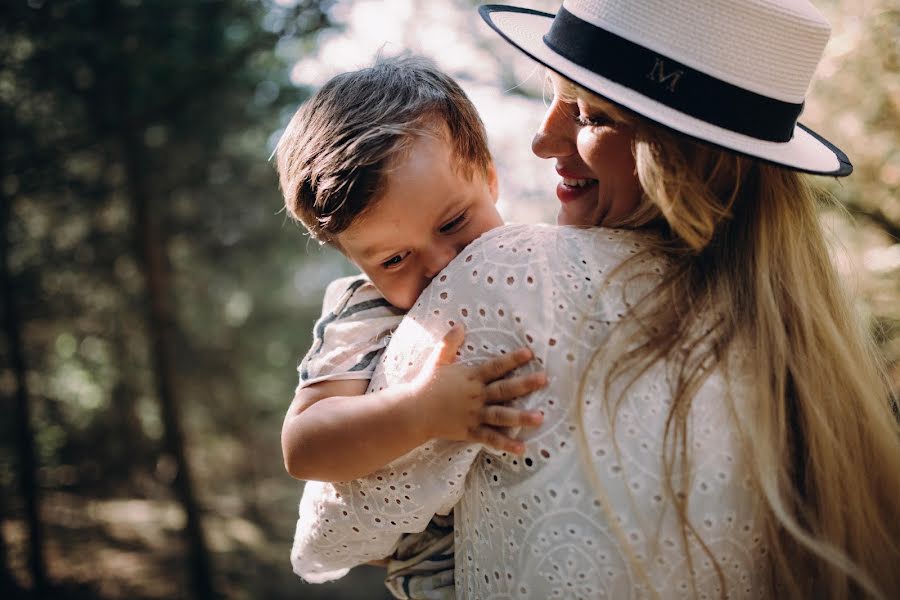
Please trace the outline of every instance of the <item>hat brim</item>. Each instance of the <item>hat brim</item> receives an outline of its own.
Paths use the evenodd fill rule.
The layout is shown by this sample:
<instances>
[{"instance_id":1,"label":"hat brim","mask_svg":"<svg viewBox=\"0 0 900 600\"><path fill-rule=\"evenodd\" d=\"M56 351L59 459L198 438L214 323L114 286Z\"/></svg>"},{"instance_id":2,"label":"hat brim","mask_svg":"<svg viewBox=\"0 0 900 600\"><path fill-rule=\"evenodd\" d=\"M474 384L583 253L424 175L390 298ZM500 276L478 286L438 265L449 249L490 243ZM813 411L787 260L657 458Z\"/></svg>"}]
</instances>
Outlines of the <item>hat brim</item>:
<instances>
[{"instance_id":1,"label":"hat brim","mask_svg":"<svg viewBox=\"0 0 900 600\"><path fill-rule=\"evenodd\" d=\"M554 19L554 15L519 7L499 5L481 5L478 10L486 23L508 42L534 60L585 88L613 102L677 132L722 148L805 173L839 177L849 175L853 168L847 156L838 148L810 129L798 123L791 140L783 143L762 140L716 126L671 108L627 87L599 75L563 57L547 46L543 39Z\"/></svg>"}]
</instances>

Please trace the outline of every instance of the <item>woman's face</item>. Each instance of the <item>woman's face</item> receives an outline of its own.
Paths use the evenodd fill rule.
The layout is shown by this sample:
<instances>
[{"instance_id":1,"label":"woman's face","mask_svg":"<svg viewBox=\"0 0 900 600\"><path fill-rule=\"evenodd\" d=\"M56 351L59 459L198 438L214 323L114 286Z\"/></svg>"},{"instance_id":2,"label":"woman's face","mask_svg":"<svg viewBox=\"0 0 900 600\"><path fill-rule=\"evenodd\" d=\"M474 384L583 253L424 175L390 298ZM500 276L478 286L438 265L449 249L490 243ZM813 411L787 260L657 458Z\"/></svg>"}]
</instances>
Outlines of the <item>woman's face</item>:
<instances>
[{"instance_id":1,"label":"woman's face","mask_svg":"<svg viewBox=\"0 0 900 600\"><path fill-rule=\"evenodd\" d=\"M561 178L556 190L560 205L557 220L558 224L589 226L599 225L614 226L620 223L637 208L642 193L636 170L632 147L634 136L631 126L613 120L609 114L592 107L582 100L572 101L564 100L555 92L553 100L532 143L533 152L540 158L556 158L556 170Z\"/></svg>"}]
</instances>

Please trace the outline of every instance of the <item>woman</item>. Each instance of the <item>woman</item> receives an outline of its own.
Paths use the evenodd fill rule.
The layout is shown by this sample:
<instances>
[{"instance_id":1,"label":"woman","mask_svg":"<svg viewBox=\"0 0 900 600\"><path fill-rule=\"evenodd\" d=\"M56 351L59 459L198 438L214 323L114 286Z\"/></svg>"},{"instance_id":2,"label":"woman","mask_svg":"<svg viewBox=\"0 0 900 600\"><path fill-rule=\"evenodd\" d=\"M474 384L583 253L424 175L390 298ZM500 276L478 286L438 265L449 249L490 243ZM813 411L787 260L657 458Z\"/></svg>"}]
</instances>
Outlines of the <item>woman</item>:
<instances>
[{"instance_id":1,"label":"woman","mask_svg":"<svg viewBox=\"0 0 900 600\"><path fill-rule=\"evenodd\" d=\"M801 172L843 176L853 169L842 152L796 122L829 28L812 6L805 2L671 1L569 0L556 16L510 7L482 6L482 16L502 37L553 71L554 98L532 147L539 156L556 160L561 224L588 213L605 226L587 229L528 226L504 227L476 241L426 290L395 336L374 387L410 380L423 357L453 323L464 323L468 337L460 360L475 360L528 343L551 378L547 387L524 402L545 412L544 426L526 436L526 457L487 454L482 448L434 441L369 478L342 485L307 484L293 554L295 570L311 582L336 578L350 566L388 555L401 532L421 530L432 515L456 507L456 590L464 598L724 597L899 597L900 587L900 432L891 411L889 391L873 348L837 281L815 211L816 195Z\"/></svg>"}]
</instances>

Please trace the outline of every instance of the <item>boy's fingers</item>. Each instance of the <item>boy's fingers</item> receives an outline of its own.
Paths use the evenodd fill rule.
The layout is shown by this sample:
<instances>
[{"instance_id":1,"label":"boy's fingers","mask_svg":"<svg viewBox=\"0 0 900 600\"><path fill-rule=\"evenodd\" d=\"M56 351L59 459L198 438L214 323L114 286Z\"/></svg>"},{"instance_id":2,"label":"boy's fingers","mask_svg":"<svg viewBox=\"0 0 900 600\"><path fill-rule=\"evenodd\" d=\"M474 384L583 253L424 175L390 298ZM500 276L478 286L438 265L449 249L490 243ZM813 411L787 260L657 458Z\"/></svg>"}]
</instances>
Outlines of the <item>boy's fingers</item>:
<instances>
[{"instance_id":1,"label":"boy's fingers","mask_svg":"<svg viewBox=\"0 0 900 600\"><path fill-rule=\"evenodd\" d=\"M544 373L532 373L532 374L499 380L489 384L486 388L486 402L490 404L508 401L525 395L542 387L548 382Z\"/></svg>"},{"instance_id":2,"label":"boy's fingers","mask_svg":"<svg viewBox=\"0 0 900 600\"><path fill-rule=\"evenodd\" d=\"M465 334L463 326L459 324L455 324L445 335L437 349L438 353L437 360L437 364L449 364L455 362L456 358L456 353L464 340Z\"/></svg>"},{"instance_id":3,"label":"boy's fingers","mask_svg":"<svg viewBox=\"0 0 900 600\"><path fill-rule=\"evenodd\" d=\"M521 348L513 352L493 358L479 365L478 369L478 373L484 382L490 382L499 379L511 371L518 367L528 363L533 357L533 352L528 348Z\"/></svg>"},{"instance_id":4,"label":"boy's fingers","mask_svg":"<svg viewBox=\"0 0 900 600\"><path fill-rule=\"evenodd\" d=\"M512 408L504 406L493 405L482 408L481 415L482 424L497 427L514 427L523 426L532 427L540 425L543 420L543 414L538 411L531 411Z\"/></svg>"},{"instance_id":5,"label":"boy's fingers","mask_svg":"<svg viewBox=\"0 0 900 600\"><path fill-rule=\"evenodd\" d=\"M525 449L524 443L502 434L497 430L491 427L481 426L471 432L471 440L504 451L520 455L524 453Z\"/></svg>"}]
</instances>

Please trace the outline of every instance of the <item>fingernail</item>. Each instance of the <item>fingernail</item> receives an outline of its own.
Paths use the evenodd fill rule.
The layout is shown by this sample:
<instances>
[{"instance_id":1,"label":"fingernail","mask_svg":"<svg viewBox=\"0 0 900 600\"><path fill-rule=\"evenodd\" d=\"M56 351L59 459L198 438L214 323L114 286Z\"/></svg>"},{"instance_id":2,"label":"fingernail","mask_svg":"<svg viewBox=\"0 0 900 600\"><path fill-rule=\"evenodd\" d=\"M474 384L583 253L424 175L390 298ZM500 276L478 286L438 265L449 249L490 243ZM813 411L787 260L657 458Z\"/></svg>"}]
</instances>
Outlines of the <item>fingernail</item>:
<instances>
[{"instance_id":1,"label":"fingernail","mask_svg":"<svg viewBox=\"0 0 900 600\"><path fill-rule=\"evenodd\" d=\"M517 351L517 353L518 357L524 359L530 358L533 357L532 349L528 348L522 348Z\"/></svg>"}]
</instances>

